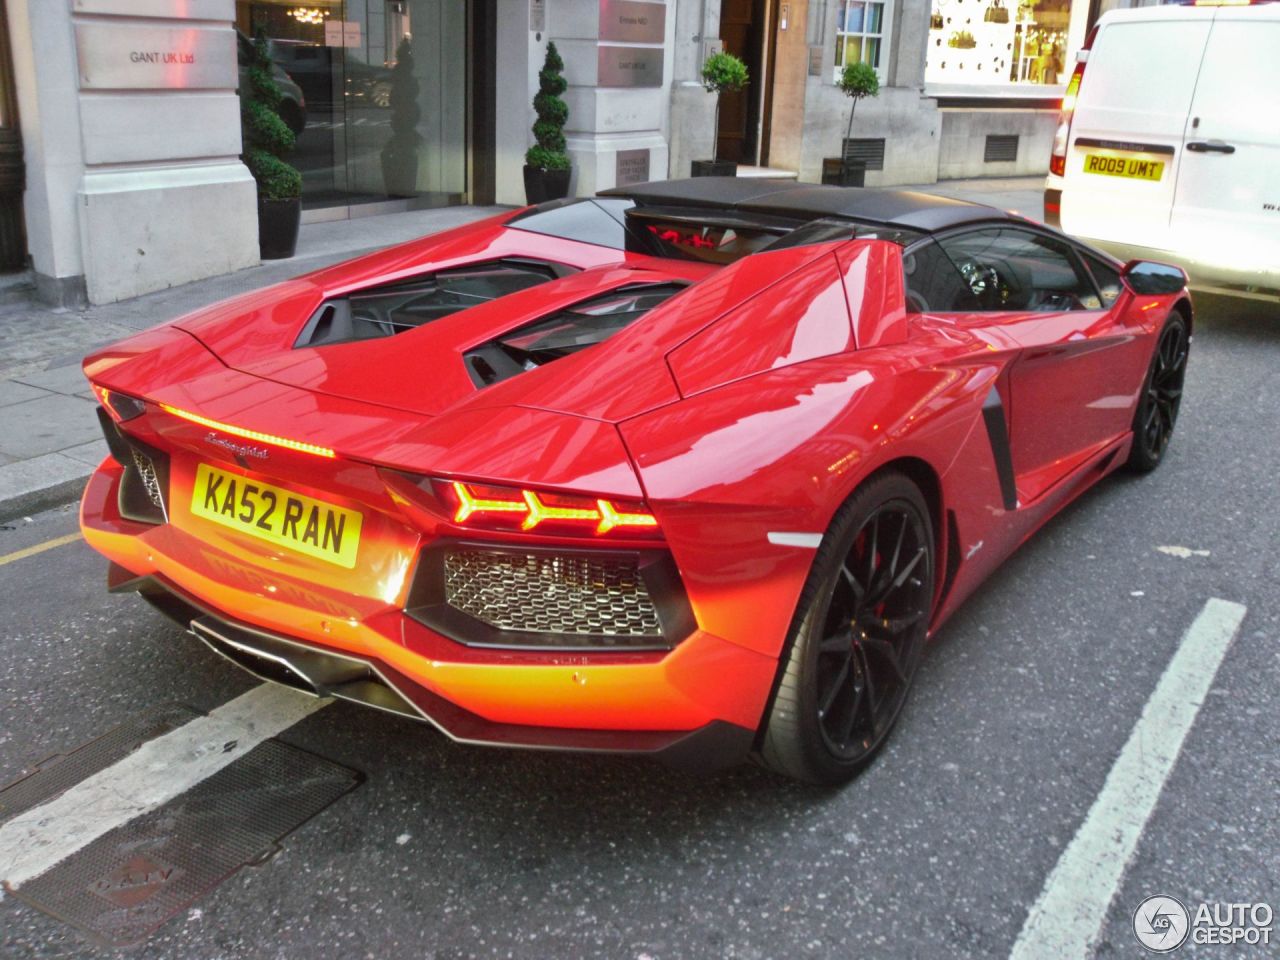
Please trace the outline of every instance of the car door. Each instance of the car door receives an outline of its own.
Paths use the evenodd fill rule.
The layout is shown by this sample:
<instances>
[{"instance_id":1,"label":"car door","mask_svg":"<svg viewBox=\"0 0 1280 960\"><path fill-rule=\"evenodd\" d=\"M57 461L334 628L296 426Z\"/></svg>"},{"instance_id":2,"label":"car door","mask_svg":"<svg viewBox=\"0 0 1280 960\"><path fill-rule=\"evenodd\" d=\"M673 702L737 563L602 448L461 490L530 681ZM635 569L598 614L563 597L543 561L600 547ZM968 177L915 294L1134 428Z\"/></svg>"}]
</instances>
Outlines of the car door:
<instances>
[{"instance_id":1,"label":"car door","mask_svg":"<svg viewBox=\"0 0 1280 960\"><path fill-rule=\"evenodd\" d=\"M1226 255L1230 266L1245 269L1280 271L1280 106L1280 8L1261 7L1219 8L1213 22L1198 78L1187 124L1171 219L1172 249L1185 252L1193 264L1219 265Z\"/></svg>"},{"instance_id":2,"label":"car door","mask_svg":"<svg viewBox=\"0 0 1280 960\"><path fill-rule=\"evenodd\" d=\"M1196 74L1210 26L1210 18L1203 9L1166 10L1161 20L1114 20L1103 24L1087 56L1073 117L1064 175L1061 223L1067 233L1131 246L1165 249L1184 128L1192 100Z\"/></svg>"},{"instance_id":3,"label":"car door","mask_svg":"<svg viewBox=\"0 0 1280 960\"><path fill-rule=\"evenodd\" d=\"M982 335L994 349L1013 351L1006 387L1009 442L1020 503L1030 502L1097 451L1129 429L1132 406L1141 379L1147 330L1111 309L1120 293L1119 275L1108 262L1090 257L1092 270L1068 241L1029 227L1001 226L967 230L941 237L938 242L969 288L978 308L958 315L955 321Z\"/></svg>"}]
</instances>

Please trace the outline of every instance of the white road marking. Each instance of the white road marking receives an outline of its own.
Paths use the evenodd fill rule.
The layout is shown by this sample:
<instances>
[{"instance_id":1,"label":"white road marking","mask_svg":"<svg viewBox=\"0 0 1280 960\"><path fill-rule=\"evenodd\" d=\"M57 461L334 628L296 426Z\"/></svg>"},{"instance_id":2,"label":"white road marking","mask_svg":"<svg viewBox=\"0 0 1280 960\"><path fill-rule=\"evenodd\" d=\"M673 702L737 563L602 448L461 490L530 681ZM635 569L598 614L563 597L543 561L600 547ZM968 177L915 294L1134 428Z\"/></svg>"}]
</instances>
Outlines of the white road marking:
<instances>
[{"instance_id":1,"label":"white road marking","mask_svg":"<svg viewBox=\"0 0 1280 960\"><path fill-rule=\"evenodd\" d=\"M767 533L767 538L770 543L777 545L798 547L816 549L822 542L823 534L819 533L791 532L772 532Z\"/></svg>"},{"instance_id":2,"label":"white road marking","mask_svg":"<svg viewBox=\"0 0 1280 960\"><path fill-rule=\"evenodd\" d=\"M142 745L138 750L59 795L0 825L0 881L14 889L37 877L104 834L178 796L235 761L262 742L282 732L330 702L274 684L262 684L203 716Z\"/></svg>"},{"instance_id":3,"label":"white road marking","mask_svg":"<svg viewBox=\"0 0 1280 960\"><path fill-rule=\"evenodd\" d=\"M1167 666L1082 825L1052 870L1012 949L1009 960L1038 960L1047 956L1059 960L1081 960L1088 957L1142 833L1218 669L1246 614L1246 606L1210 597Z\"/></svg>"},{"instance_id":4,"label":"white road marking","mask_svg":"<svg viewBox=\"0 0 1280 960\"><path fill-rule=\"evenodd\" d=\"M1185 546L1177 545L1160 545L1155 548L1158 551L1167 555L1185 559L1195 556L1206 557L1211 555L1210 550L1189 548Z\"/></svg>"}]
</instances>

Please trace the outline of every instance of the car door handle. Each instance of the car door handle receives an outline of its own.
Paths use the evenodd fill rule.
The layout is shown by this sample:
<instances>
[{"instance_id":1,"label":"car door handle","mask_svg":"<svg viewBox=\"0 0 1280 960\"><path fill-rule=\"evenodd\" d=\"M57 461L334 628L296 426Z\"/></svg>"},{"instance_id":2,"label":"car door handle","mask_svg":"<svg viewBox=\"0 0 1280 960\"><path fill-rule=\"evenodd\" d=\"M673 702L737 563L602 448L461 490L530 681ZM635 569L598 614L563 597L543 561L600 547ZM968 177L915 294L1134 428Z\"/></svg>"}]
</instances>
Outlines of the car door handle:
<instances>
[{"instance_id":1,"label":"car door handle","mask_svg":"<svg viewBox=\"0 0 1280 960\"><path fill-rule=\"evenodd\" d=\"M1235 152L1236 147L1218 140L1210 140L1208 141L1195 141L1186 143L1186 149L1190 151L1199 153L1210 152L1214 152L1226 154L1231 154Z\"/></svg>"}]
</instances>

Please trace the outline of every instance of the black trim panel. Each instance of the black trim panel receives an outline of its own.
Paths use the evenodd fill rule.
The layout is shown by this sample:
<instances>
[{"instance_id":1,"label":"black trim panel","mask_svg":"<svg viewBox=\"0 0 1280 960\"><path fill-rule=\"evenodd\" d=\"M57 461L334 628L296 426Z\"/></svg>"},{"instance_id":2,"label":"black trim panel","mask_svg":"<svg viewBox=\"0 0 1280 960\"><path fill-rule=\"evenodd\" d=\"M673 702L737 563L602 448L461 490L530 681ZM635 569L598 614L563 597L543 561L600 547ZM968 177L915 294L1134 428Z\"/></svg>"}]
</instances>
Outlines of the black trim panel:
<instances>
[{"instance_id":1,"label":"black trim panel","mask_svg":"<svg viewBox=\"0 0 1280 960\"><path fill-rule=\"evenodd\" d=\"M696 621L674 561L666 550L620 551L559 547L520 547L484 541L441 540L420 553L404 614L451 640L469 647L529 650L548 652L619 652L666 651L674 648L695 630ZM662 635L632 637L554 634L499 629L449 605L445 588L445 561L447 554L470 550L519 556L580 557L605 560L616 557L635 561L662 625Z\"/></svg>"},{"instance_id":2,"label":"black trim panel","mask_svg":"<svg viewBox=\"0 0 1280 960\"><path fill-rule=\"evenodd\" d=\"M333 696L427 722L454 741L476 745L577 752L646 755L674 768L703 771L721 769L745 762L753 745L755 731L719 719L694 730L615 730L525 726L491 721L431 692L382 661L275 634L236 621L196 600L160 576L136 576L113 562L109 575L112 592L136 591L219 654L256 676L320 696Z\"/></svg>"},{"instance_id":3,"label":"black trim panel","mask_svg":"<svg viewBox=\"0 0 1280 960\"><path fill-rule=\"evenodd\" d=\"M1011 511L1019 507L1007 425L1003 402L997 389L993 384L983 405L982 412L992 451L999 480L1004 508Z\"/></svg>"},{"instance_id":4,"label":"black trim panel","mask_svg":"<svg viewBox=\"0 0 1280 960\"><path fill-rule=\"evenodd\" d=\"M1077 137L1074 142L1074 146L1159 154L1172 156L1176 153L1173 146L1127 141L1123 141L1085 137Z\"/></svg>"}]
</instances>

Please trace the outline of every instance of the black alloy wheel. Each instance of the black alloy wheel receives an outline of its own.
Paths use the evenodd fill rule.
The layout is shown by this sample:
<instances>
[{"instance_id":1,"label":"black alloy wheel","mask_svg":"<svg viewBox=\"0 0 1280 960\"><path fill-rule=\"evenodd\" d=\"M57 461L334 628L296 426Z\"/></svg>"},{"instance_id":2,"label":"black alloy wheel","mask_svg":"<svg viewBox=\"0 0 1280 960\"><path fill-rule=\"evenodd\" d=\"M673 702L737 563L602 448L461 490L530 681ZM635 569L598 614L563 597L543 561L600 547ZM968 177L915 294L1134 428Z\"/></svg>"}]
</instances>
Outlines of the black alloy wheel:
<instances>
[{"instance_id":1,"label":"black alloy wheel","mask_svg":"<svg viewBox=\"0 0 1280 960\"><path fill-rule=\"evenodd\" d=\"M1136 412L1133 425L1134 441L1128 464L1138 472L1149 472L1159 465L1171 439L1179 412L1189 352L1189 338L1186 320L1179 312L1170 315L1161 331Z\"/></svg>"},{"instance_id":2,"label":"black alloy wheel","mask_svg":"<svg viewBox=\"0 0 1280 960\"><path fill-rule=\"evenodd\" d=\"M822 543L804 593L761 743L760 756L765 765L798 779L821 783L841 783L856 774L880 748L900 714L924 650L934 591L934 544L929 512L917 488L901 474L885 473L870 480L844 505Z\"/></svg>"}]
</instances>

